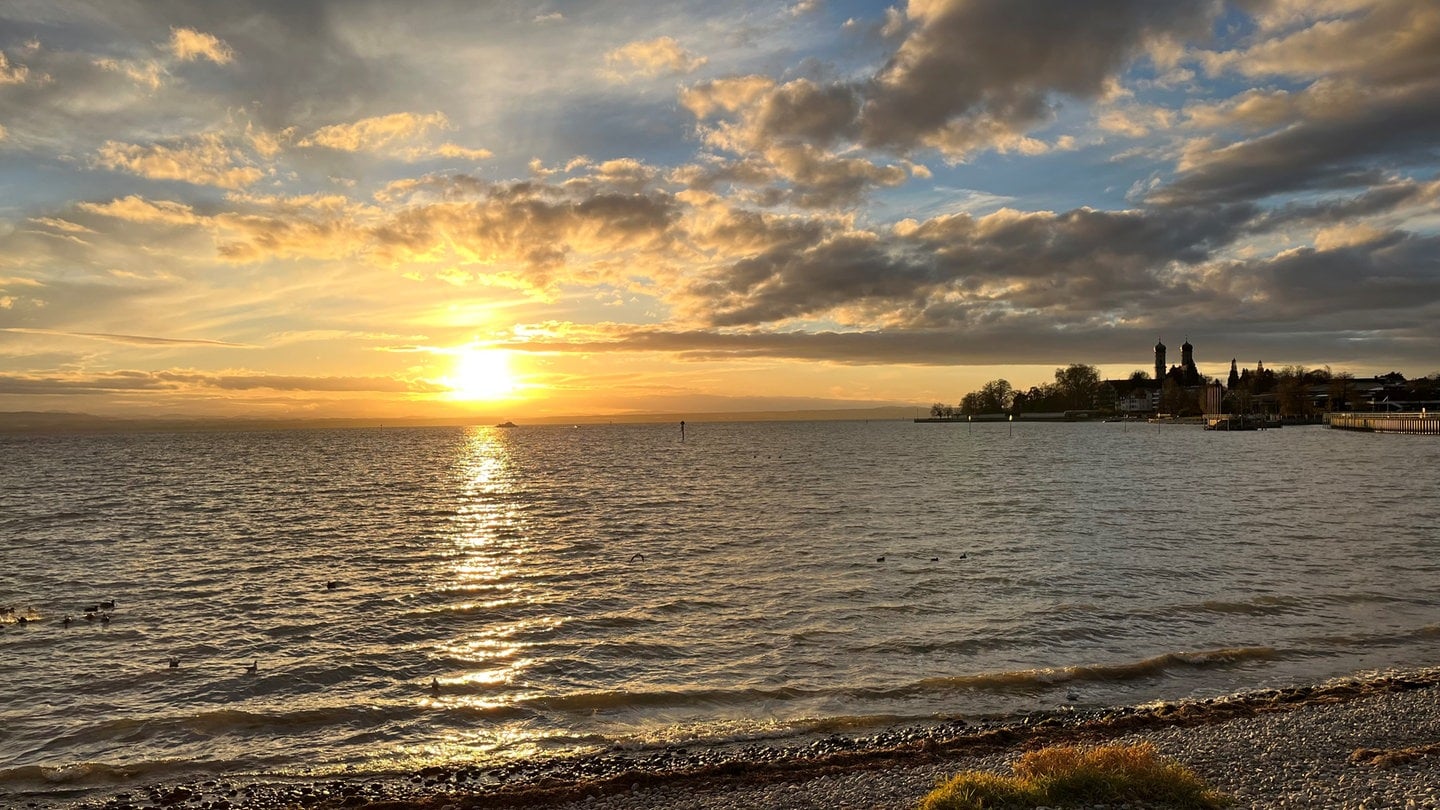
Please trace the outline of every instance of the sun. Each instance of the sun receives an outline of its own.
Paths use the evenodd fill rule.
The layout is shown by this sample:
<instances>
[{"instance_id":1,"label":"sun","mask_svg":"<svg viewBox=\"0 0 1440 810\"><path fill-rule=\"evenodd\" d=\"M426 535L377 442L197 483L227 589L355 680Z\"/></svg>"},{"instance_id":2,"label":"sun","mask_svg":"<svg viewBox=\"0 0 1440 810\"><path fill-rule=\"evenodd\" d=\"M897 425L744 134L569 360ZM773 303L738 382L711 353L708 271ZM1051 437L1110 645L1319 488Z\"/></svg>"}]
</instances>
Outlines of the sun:
<instances>
[{"instance_id":1,"label":"sun","mask_svg":"<svg viewBox=\"0 0 1440 810\"><path fill-rule=\"evenodd\" d=\"M513 396L521 387L511 365L511 351L470 347L457 350L451 376L443 380L451 390L451 398L459 400L501 400Z\"/></svg>"}]
</instances>

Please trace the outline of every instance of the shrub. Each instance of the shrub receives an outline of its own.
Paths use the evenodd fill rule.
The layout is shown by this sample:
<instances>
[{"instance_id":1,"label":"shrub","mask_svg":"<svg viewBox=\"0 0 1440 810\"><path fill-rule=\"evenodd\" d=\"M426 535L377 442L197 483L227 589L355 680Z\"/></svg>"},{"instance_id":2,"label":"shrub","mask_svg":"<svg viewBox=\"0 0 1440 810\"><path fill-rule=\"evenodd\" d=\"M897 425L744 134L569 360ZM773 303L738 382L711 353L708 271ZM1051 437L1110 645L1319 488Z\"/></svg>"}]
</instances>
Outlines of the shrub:
<instances>
[{"instance_id":1,"label":"shrub","mask_svg":"<svg viewBox=\"0 0 1440 810\"><path fill-rule=\"evenodd\" d=\"M1013 765L1013 777L973 771L959 774L923 798L920 810L1025 810L1038 807L1074 807L1100 803L1133 802L1179 810L1207 810L1229 806L1231 800L1205 785L1192 771L1173 761L1161 758L1151 744L1093 746L1055 746L1027 753Z\"/></svg>"}]
</instances>

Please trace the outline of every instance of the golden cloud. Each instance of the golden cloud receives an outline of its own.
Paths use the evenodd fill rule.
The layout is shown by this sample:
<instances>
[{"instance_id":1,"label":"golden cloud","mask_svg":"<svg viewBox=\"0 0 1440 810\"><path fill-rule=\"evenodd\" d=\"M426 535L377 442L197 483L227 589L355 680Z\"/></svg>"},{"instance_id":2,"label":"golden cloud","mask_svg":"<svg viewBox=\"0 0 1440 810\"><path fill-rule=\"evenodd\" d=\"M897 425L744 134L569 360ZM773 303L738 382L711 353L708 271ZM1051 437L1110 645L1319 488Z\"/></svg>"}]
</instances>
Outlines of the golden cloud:
<instances>
[{"instance_id":1,"label":"golden cloud","mask_svg":"<svg viewBox=\"0 0 1440 810\"><path fill-rule=\"evenodd\" d=\"M148 201L135 194L106 203L79 203L76 208L86 212L119 219L129 222L151 224L184 225L199 223L202 219L188 206L174 201Z\"/></svg>"},{"instance_id":2,"label":"golden cloud","mask_svg":"<svg viewBox=\"0 0 1440 810\"><path fill-rule=\"evenodd\" d=\"M429 151L428 156L434 156L475 160L483 160L494 156L489 149L479 148L469 148L447 142Z\"/></svg>"},{"instance_id":3,"label":"golden cloud","mask_svg":"<svg viewBox=\"0 0 1440 810\"><path fill-rule=\"evenodd\" d=\"M193 61L202 58L208 59L217 64L227 64L233 60L234 53L227 44L210 34L186 28L172 28L172 35L167 47L176 58L183 62Z\"/></svg>"},{"instance_id":4,"label":"golden cloud","mask_svg":"<svg viewBox=\"0 0 1440 810\"><path fill-rule=\"evenodd\" d=\"M377 152L393 148L426 136L431 130L443 130L451 127L444 113L437 112L426 115L399 113L362 119L349 124L336 124L323 127L300 141L299 146L310 147L318 146L348 152Z\"/></svg>"},{"instance_id":5,"label":"golden cloud","mask_svg":"<svg viewBox=\"0 0 1440 810\"><path fill-rule=\"evenodd\" d=\"M156 91L161 85L161 75L164 71L163 67L156 61L117 60L108 58L94 60L95 65L104 70L123 74L139 85L142 85Z\"/></svg>"},{"instance_id":6,"label":"golden cloud","mask_svg":"<svg viewBox=\"0 0 1440 810\"><path fill-rule=\"evenodd\" d=\"M649 77L665 74L682 74L692 72L707 63L708 58L691 56L673 37L663 36L653 40L631 42L607 53L605 59L614 77L619 78L618 69L627 68L633 73Z\"/></svg>"},{"instance_id":7,"label":"golden cloud","mask_svg":"<svg viewBox=\"0 0 1440 810\"><path fill-rule=\"evenodd\" d=\"M680 98L680 103L700 120L707 119L719 111L734 112L754 104L775 87L775 80L759 74L705 82L684 90Z\"/></svg>"},{"instance_id":8,"label":"golden cloud","mask_svg":"<svg viewBox=\"0 0 1440 810\"><path fill-rule=\"evenodd\" d=\"M264 171L246 164L243 154L230 146L226 139L218 133L206 133L172 145L156 143L147 146L108 141L100 147L96 162L105 168L127 172L151 179L184 181L195 184L238 190L264 178Z\"/></svg>"}]
</instances>

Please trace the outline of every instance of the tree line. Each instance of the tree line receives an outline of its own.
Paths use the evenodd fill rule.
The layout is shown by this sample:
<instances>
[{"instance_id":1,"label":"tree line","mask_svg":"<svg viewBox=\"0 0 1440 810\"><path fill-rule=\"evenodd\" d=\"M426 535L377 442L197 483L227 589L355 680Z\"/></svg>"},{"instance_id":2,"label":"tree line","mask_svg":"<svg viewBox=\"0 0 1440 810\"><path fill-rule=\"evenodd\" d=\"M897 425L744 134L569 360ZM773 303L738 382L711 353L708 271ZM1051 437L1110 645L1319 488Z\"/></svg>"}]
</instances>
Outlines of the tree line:
<instances>
[{"instance_id":1,"label":"tree line","mask_svg":"<svg viewBox=\"0 0 1440 810\"><path fill-rule=\"evenodd\" d=\"M980 390L968 393L961 400L958 407L936 402L931 408L931 415L938 418L1006 412L1056 412L1110 408L1115 406L1115 393L1111 387L1104 385L1098 367L1084 364L1073 364L1056 370L1054 383L1045 383L1023 391L1015 388L1006 379L998 379L985 383Z\"/></svg>"},{"instance_id":2,"label":"tree line","mask_svg":"<svg viewBox=\"0 0 1440 810\"><path fill-rule=\"evenodd\" d=\"M1022 391L1003 378L985 383L979 390L965 394L957 406L936 402L929 411L933 418L950 418L982 414L1086 410L1115 411L1118 398L1149 394L1156 386L1149 372L1137 369L1125 381L1104 381L1095 365L1075 364L1055 370L1054 381ZM1259 366L1236 373L1227 383L1224 405L1228 413L1253 413L1262 401L1281 416L1312 416L1323 409L1316 406L1316 392L1324 393L1324 411L1360 410L1372 405L1366 397L1376 381L1366 380L1364 386L1350 372L1332 372L1329 367L1307 369L1297 364L1269 370ZM1413 401L1434 401L1440 398L1440 372L1409 381L1397 371L1375 378L1398 399ZM1158 411L1179 416L1197 415L1203 412L1198 392L1167 378L1160 385ZM1201 375L1204 385L1222 381Z\"/></svg>"}]
</instances>

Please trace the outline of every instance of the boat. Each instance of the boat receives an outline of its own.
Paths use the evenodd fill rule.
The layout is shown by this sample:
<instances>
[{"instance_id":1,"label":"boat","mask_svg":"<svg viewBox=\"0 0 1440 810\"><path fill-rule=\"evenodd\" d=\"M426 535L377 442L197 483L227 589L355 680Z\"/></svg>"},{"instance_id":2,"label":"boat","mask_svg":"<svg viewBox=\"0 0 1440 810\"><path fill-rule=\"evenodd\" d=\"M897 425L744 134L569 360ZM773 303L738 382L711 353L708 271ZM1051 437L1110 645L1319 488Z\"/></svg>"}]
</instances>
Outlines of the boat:
<instances>
[{"instance_id":1,"label":"boat","mask_svg":"<svg viewBox=\"0 0 1440 810\"><path fill-rule=\"evenodd\" d=\"M519 427L514 423L508 420L498 424L494 427L501 428L514 428Z\"/></svg>"}]
</instances>

